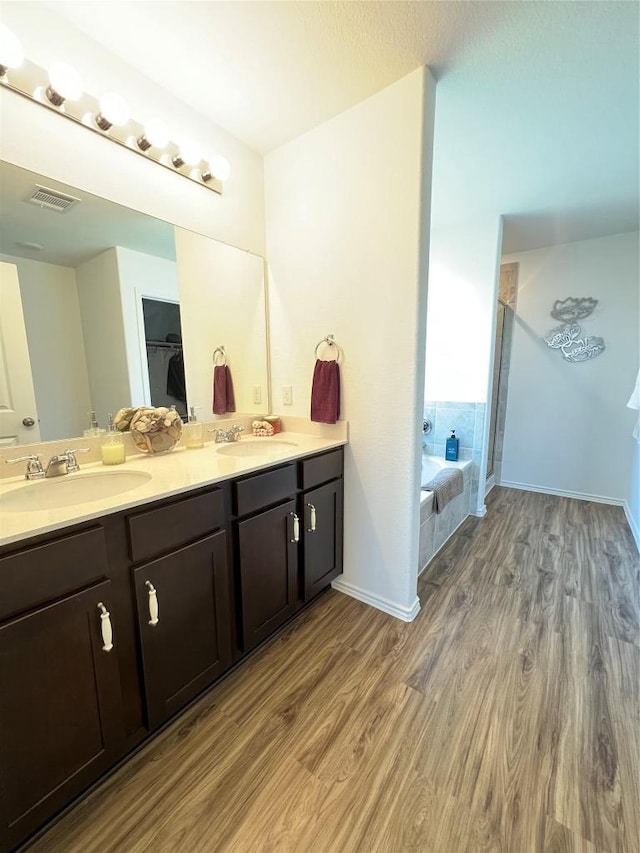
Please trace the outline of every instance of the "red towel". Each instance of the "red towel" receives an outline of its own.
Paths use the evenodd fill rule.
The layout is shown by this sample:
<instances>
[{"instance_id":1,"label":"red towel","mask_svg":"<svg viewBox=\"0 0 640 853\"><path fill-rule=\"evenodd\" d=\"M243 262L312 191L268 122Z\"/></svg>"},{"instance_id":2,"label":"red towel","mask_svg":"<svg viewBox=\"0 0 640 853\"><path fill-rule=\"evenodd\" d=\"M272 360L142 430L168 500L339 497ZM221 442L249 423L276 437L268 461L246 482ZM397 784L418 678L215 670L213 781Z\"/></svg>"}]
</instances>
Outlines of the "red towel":
<instances>
[{"instance_id":1,"label":"red towel","mask_svg":"<svg viewBox=\"0 0 640 853\"><path fill-rule=\"evenodd\" d=\"M233 385L230 370L227 365L218 365L214 367L213 384L213 414L224 414L228 412L235 412L235 401Z\"/></svg>"},{"instance_id":2,"label":"red towel","mask_svg":"<svg viewBox=\"0 0 640 853\"><path fill-rule=\"evenodd\" d=\"M315 422L333 424L339 419L340 411L340 377L338 361L332 360L328 361L316 360L313 376L311 398L311 420Z\"/></svg>"}]
</instances>

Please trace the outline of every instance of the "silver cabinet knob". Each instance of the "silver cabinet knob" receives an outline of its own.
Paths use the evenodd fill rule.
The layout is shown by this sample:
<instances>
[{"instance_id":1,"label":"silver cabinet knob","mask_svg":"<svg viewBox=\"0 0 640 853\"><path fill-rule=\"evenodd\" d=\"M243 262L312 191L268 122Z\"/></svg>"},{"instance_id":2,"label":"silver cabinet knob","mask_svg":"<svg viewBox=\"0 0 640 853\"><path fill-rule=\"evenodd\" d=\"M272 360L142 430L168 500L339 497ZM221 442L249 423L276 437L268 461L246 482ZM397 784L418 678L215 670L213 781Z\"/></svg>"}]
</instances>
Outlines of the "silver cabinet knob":
<instances>
[{"instance_id":1,"label":"silver cabinet knob","mask_svg":"<svg viewBox=\"0 0 640 853\"><path fill-rule=\"evenodd\" d=\"M31 427L35 425L35 421L34 418L30 417L26 417L21 420L24 427Z\"/></svg>"}]
</instances>

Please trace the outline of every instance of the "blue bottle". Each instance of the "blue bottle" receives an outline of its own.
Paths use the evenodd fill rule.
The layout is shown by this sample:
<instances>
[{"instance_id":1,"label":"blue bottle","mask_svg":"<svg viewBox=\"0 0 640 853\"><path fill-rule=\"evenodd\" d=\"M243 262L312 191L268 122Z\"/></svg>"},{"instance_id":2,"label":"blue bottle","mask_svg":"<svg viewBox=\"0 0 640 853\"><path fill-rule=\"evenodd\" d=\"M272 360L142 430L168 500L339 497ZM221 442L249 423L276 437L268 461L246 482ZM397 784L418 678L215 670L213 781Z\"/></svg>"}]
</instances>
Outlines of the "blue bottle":
<instances>
[{"instance_id":1,"label":"blue bottle","mask_svg":"<svg viewBox=\"0 0 640 853\"><path fill-rule=\"evenodd\" d=\"M451 437L447 438L446 445L445 459L449 461L458 461L459 445L459 441L455 434L455 430L451 430Z\"/></svg>"}]
</instances>

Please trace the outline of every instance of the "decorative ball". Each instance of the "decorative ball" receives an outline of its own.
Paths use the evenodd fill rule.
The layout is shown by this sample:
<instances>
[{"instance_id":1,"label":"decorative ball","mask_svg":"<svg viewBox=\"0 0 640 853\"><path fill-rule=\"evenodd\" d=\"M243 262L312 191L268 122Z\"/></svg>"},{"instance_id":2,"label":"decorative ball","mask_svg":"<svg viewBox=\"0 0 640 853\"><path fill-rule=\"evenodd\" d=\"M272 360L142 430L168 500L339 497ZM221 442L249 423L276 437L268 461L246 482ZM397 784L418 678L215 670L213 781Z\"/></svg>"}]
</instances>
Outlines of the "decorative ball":
<instances>
[{"instance_id":1,"label":"decorative ball","mask_svg":"<svg viewBox=\"0 0 640 853\"><path fill-rule=\"evenodd\" d=\"M149 453L162 453L170 450L179 442L182 432L182 421L176 410L165 407L139 407L131 420L130 429L134 443L139 450Z\"/></svg>"}]
</instances>

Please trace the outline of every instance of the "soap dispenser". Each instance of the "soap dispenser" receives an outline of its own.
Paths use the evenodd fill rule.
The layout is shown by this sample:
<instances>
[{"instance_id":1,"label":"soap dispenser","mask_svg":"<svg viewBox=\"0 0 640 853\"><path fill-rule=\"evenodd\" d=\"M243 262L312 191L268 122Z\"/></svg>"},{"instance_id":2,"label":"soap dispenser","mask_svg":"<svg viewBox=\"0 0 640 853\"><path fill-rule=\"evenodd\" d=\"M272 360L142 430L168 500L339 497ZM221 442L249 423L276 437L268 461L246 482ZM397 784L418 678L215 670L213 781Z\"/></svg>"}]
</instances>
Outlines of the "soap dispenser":
<instances>
[{"instance_id":1,"label":"soap dispenser","mask_svg":"<svg viewBox=\"0 0 640 853\"><path fill-rule=\"evenodd\" d=\"M112 415L108 414L108 429L101 442L101 456L103 465L117 465L125 462L126 458L124 435L114 426Z\"/></svg>"},{"instance_id":2,"label":"soap dispenser","mask_svg":"<svg viewBox=\"0 0 640 853\"><path fill-rule=\"evenodd\" d=\"M459 441L455 434L455 430L451 430L451 435L446 442L446 446L445 459L449 461L458 461L459 445Z\"/></svg>"},{"instance_id":3,"label":"soap dispenser","mask_svg":"<svg viewBox=\"0 0 640 853\"><path fill-rule=\"evenodd\" d=\"M187 449L198 449L204 447L203 434L203 425L197 419L195 412L196 406L191 406L187 424L183 425L183 436L185 445Z\"/></svg>"},{"instance_id":4,"label":"soap dispenser","mask_svg":"<svg viewBox=\"0 0 640 853\"><path fill-rule=\"evenodd\" d=\"M106 430L100 428L97 420L95 411L91 411L89 414L90 418L90 424L89 428L84 430L84 437L93 437L105 435Z\"/></svg>"}]
</instances>

